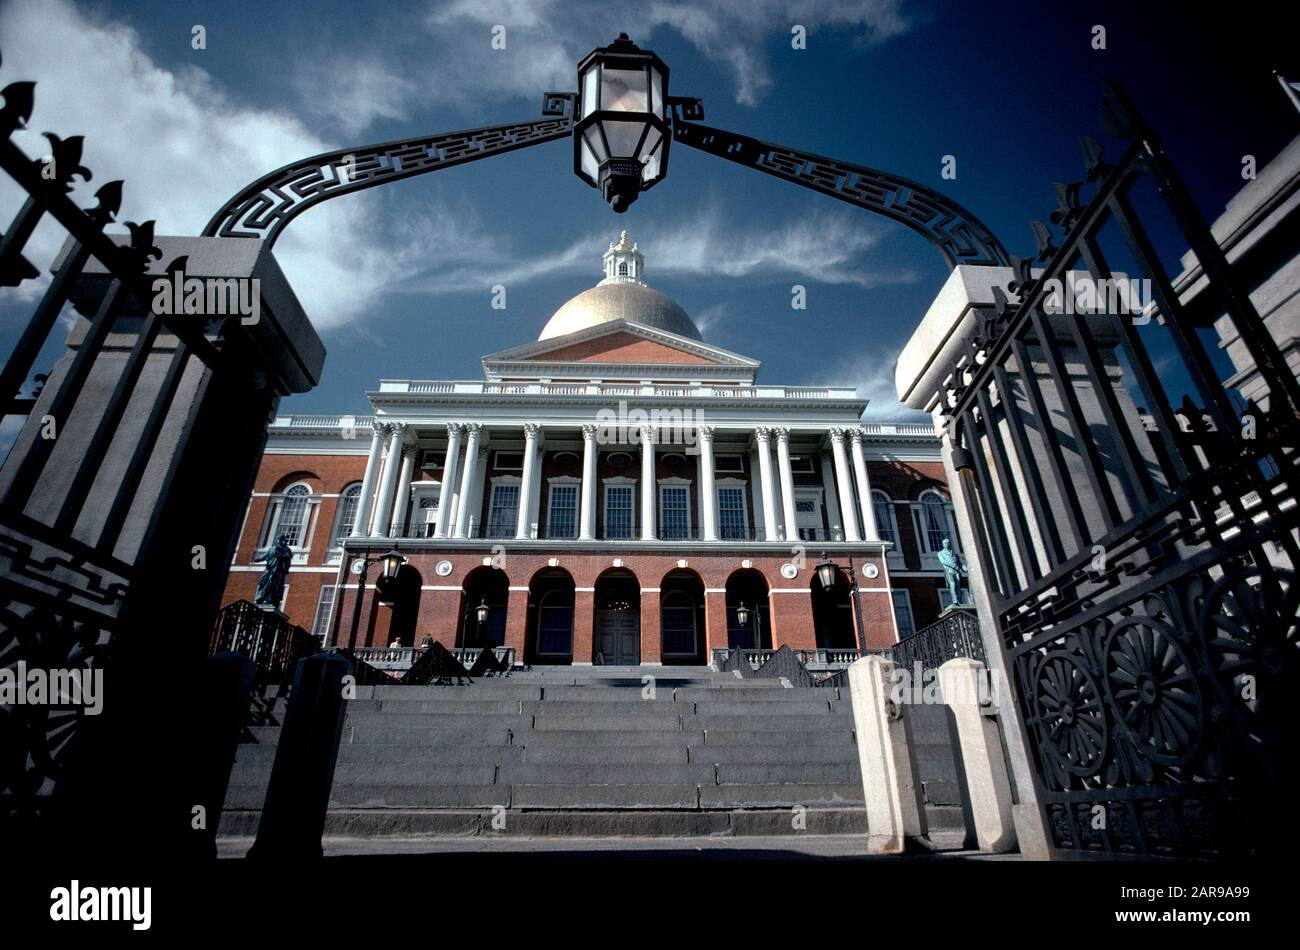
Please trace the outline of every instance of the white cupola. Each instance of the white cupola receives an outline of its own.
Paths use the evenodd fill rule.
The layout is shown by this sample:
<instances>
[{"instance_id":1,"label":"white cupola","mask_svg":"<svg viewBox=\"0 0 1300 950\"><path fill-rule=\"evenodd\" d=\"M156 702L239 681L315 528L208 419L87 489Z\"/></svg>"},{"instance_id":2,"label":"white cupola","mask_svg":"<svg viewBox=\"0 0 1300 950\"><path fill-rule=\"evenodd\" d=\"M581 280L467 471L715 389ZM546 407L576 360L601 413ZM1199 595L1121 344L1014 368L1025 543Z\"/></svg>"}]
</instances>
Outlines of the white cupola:
<instances>
[{"instance_id":1,"label":"white cupola","mask_svg":"<svg viewBox=\"0 0 1300 950\"><path fill-rule=\"evenodd\" d=\"M629 244L627 230L622 230L618 244L611 243L603 256L605 278L596 286L618 283L626 283L641 284L644 267L644 259L636 244Z\"/></svg>"}]
</instances>

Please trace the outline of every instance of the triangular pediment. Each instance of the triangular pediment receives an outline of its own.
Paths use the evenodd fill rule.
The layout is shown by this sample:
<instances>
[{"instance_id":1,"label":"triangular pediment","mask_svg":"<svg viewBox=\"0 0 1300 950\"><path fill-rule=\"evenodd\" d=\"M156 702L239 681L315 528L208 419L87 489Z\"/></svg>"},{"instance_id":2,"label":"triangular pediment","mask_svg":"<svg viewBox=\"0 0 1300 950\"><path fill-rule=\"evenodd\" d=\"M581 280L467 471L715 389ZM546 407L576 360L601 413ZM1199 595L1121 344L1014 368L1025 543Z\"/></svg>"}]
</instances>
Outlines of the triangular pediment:
<instances>
[{"instance_id":1,"label":"triangular pediment","mask_svg":"<svg viewBox=\"0 0 1300 950\"><path fill-rule=\"evenodd\" d=\"M644 364L669 363L718 364L718 360L627 332L617 332L592 339L573 343L525 359L529 361L628 363Z\"/></svg>"},{"instance_id":2,"label":"triangular pediment","mask_svg":"<svg viewBox=\"0 0 1300 950\"><path fill-rule=\"evenodd\" d=\"M742 370L751 373L760 365L757 361L693 339L628 321L619 320L501 351L482 358L485 369L501 368L505 365L576 364L607 366L622 365L642 367L653 366L678 367L696 366Z\"/></svg>"}]
</instances>

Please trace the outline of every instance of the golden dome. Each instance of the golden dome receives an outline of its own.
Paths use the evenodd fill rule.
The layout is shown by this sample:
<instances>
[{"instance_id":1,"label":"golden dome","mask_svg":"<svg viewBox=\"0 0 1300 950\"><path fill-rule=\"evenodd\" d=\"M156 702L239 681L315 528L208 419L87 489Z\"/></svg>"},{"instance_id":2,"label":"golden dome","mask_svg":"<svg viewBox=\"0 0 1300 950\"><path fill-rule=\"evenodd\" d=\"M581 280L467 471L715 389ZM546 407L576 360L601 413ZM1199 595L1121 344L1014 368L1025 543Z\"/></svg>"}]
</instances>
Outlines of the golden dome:
<instances>
[{"instance_id":1,"label":"golden dome","mask_svg":"<svg viewBox=\"0 0 1300 950\"><path fill-rule=\"evenodd\" d=\"M570 299L555 312L542 331L538 339L543 340L564 335L613 321L624 320L697 340L703 339L698 328L683 309L667 296L640 283L606 283L590 288Z\"/></svg>"}]
</instances>

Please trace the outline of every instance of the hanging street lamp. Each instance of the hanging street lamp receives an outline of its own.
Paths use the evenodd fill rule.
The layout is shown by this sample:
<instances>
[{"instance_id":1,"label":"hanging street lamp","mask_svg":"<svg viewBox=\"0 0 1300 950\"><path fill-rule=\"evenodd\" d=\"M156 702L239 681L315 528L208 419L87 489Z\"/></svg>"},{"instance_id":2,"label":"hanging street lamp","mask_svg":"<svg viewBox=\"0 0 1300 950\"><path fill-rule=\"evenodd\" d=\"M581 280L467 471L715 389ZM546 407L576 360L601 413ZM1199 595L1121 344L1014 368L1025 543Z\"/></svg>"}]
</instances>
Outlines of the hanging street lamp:
<instances>
[{"instance_id":1,"label":"hanging street lamp","mask_svg":"<svg viewBox=\"0 0 1300 950\"><path fill-rule=\"evenodd\" d=\"M815 573L824 590L829 591L836 583L839 573L837 565L828 558L824 551L821 556L822 560L815 566Z\"/></svg>"},{"instance_id":2,"label":"hanging street lamp","mask_svg":"<svg viewBox=\"0 0 1300 950\"><path fill-rule=\"evenodd\" d=\"M742 600L736 608L736 616L738 624L743 628L747 628L749 620L749 610Z\"/></svg>"},{"instance_id":3,"label":"hanging street lamp","mask_svg":"<svg viewBox=\"0 0 1300 950\"><path fill-rule=\"evenodd\" d=\"M638 48L623 32L611 45L594 50L578 64L579 88L574 130L574 172L587 183L600 190L613 212L625 212L641 192L650 188L666 175L671 136L667 119L668 69L655 53Z\"/></svg>"}]
</instances>

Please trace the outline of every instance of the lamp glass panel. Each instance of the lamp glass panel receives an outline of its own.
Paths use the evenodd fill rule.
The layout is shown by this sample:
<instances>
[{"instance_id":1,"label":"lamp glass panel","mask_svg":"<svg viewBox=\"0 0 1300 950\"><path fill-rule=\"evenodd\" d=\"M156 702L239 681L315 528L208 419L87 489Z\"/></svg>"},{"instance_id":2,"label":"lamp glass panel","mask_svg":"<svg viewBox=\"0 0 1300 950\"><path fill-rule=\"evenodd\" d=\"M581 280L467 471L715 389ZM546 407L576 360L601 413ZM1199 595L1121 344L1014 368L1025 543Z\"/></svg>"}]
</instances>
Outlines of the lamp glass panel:
<instances>
[{"instance_id":1,"label":"lamp glass panel","mask_svg":"<svg viewBox=\"0 0 1300 950\"><path fill-rule=\"evenodd\" d=\"M643 69L627 70L603 67L601 71L601 93L600 108L607 111L644 112L649 111L647 71Z\"/></svg>"},{"instance_id":2,"label":"lamp glass panel","mask_svg":"<svg viewBox=\"0 0 1300 950\"><path fill-rule=\"evenodd\" d=\"M605 150L604 142L601 137L599 128L592 126L585 130L583 134L583 141L589 147L592 152L593 156L598 164L604 161L608 156Z\"/></svg>"},{"instance_id":3,"label":"lamp glass panel","mask_svg":"<svg viewBox=\"0 0 1300 950\"><path fill-rule=\"evenodd\" d=\"M660 177L660 155L658 151L645 160L642 169L642 180L644 184L650 182Z\"/></svg>"},{"instance_id":4,"label":"lamp glass panel","mask_svg":"<svg viewBox=\"0 0 1300 950\"><path fill-rule=\"evenodd\" d=\"M631 158L635 156L638 142L646 123L639 121L619 121L603 120L602 124L612 157L621 158Z\"/></svg>"},{"instance_id":5,"label":"lamp glass panel","mask_svg":"<svg viewBox=\"0 0 1300 950\"><path fill-rule=\"evenodd\" d=\"M656 149L663 135L658 128L652 126L648 130L645 139L641 145L638 156L639 160L644 163Z\"/></svg>"},{"instance_id":6,"label":"lamp glass panel","mask_svg":"<svg viewBox=\"0 0 1300 950\"><path fill-rule=\"evenodd\" d=\"M593 64L582 76L582 97L580 118L587 116L596 109L597 83L597 75L598 67Z\"/></svg>"},{"instance_id":7,"label":"lamp glass panel","mask_svg":"<svg viewBox=\"0 0 1300 950\"><path fill-rule=\"evenodd\" d=\"M592 150L585 137L580 140L580 153L581 167L584 174L588 175L591 179L595 180L598 176L599 164Z\"/></svg>"},{"instance_id":8,"label":"lamp glass panel","mask_svg":"<svg viewBox=\"0 0 1300 950\"><path fill-rule=\"evenodd\" d=\"M651 82L650 111L661 116L666 113L663 92L663 75L651 66L650 71L650 78Z\"/></svg>"}]
</instances>

